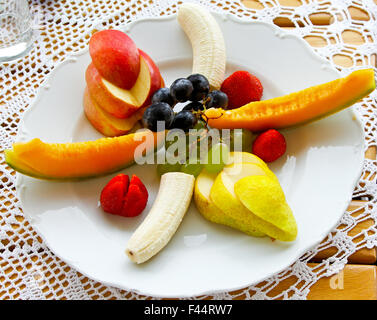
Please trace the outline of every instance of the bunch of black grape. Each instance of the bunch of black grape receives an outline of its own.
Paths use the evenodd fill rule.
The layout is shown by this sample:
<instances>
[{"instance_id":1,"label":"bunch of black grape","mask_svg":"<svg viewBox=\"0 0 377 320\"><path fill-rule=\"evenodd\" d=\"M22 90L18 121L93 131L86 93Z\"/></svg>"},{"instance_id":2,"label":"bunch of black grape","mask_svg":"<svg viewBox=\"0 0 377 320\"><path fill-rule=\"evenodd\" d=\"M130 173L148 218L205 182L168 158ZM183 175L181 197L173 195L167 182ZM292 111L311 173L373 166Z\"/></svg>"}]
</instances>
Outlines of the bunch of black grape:
<instances>
[{"instance_id":1,"label":"bunch of black grape","mask_svg":"<svg viewBox=\"0 0 377 320\"><path fill-rule=\"evenodd\" d=\"M160 89L155 92L152 98L152 103L145 111L143 117L143 123L145 127L155 132L161 129L180 129L186 132L194 128L201 118L201 112L209 108L221 108L226 109L228 102L228 98L226 94L219 90L214 90L210 91L210 86L206 77L200 74L193 74L188 77L176 79L169 88L165 87ZM181 103L191 101L180 112L176 113L172 110L177 103ZM158 121L164 122L166 128L157 128Z\"/></svg>"}]
</instances>

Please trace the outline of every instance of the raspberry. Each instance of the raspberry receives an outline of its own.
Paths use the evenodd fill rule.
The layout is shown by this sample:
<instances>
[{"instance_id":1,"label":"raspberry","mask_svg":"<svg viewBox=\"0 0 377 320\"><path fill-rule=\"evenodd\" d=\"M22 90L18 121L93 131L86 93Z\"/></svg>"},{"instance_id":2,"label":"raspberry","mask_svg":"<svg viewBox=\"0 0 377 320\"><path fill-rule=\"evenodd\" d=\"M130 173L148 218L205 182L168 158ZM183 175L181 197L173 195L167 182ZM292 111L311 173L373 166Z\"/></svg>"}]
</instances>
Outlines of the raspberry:
<instances>
[{"instance_id":1,"label":"raspberry","mask_svg":"<svg viewBox=\"0 0 377 320\"><path fill-rule=\"evenodd\" d=\"M129 182L129 176L124 174L119 174L110 180L103 189L100 196L100 202L104 211L111 214L129 217L133 217L138 215L145 209L148 199L148 192L145 186L137 176L134 174Z\"/></svg>"},{"instance_id":2,"label":"raspberry","mask_svg":"<svg viewBox=\"0 0 377 320\"><path fill-rule=\"evenodd\" d=\"M262 133L254 140L252 148L252 152L266 162L272 162L276 160L282 156L286 151L286 142L284 136L275 129L271 129Z\"/></svg>"},{"instance_id":3,"label":"raspberry","mask_svg":"<svg viewBox=\"0 0 377 320\"><path fill-rule=\"evenodd\" d=\"M263 92L263 87L259 79L255 76L246 71L237 71L224 80L221 87L221 91L227 94L228 98L228 109L238 108L253 101L258 101L262 98Z\"/></svg>"}]
</instances>

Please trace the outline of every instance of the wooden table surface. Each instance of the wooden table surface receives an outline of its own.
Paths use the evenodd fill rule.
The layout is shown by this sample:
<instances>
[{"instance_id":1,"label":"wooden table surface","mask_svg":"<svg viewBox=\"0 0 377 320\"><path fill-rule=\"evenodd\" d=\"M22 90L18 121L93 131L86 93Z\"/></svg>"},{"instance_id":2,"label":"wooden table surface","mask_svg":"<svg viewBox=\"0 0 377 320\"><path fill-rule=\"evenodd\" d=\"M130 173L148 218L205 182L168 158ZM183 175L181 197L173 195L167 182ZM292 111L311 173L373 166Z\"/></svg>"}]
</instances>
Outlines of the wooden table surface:
<instances>
[{"instance_id":1,"label":"wooden table surface","mask_svg":"<svg viewBox=\"0 0 377 320\"><path fill-rule=\"evenodd\" d=\"M335 299L344 300L353 300L357 299L370 300L377 300L376 248L369 249L364 248L359 250L349 257L347 266L339 274L326 278L321 278L315 285L311 287L308 299L317 300ZM359 45L365 43L360 34L354 31L347 31L342 34L344 42L351 45ZM332 16L327 13L318 13L310 17L311 22L315 25L321 25L325 26L330 24L332 20ZM313 266L337 252L335 248L329 248L318 253L313 259ZM357 20L366 21L369 17L367 13L352 6L349 11L351 17ZM348 67L353 64L347 56L338 55L334 57L334 63L340 66ZM284 290L294 283L296 279L288 279L272 290L271 295L275 295ZM358 225L349 233L355 235L368 228L373 224L373 220L366 220ZM296 26L289 19L277 18L273 22L280 27L285 28L292 28ZM319 37L306 37L305 39L312 47L319 47L325 45L325 41ZM247 7L258 9L264 8L257 0L246 0L242 3ZM302 4L300 0L278 0L283 5L296 7ZM371 159L376 160L376 148L372 147L367 150L365 157ZM364 201L352 201L349 209L354 210L361 207ZM372 62L376 67L376 60L372 56ZM377 0L373 1L377 4Z\"/></svg>"},{"instance_id":2,"label":"wooden table surface","mask_svg":"<svg viewBox=\"0 0 377 320\"><path fill-rule=\"evenodd\" d=\"M347 266L339 274L326 278L321 278L315 285L311 287L307 298L320 300L329 299L362 299L377 300L376 253L376 248L369 249L363 248L349 257ZM111 295L102 284L98 283L94 285L90 284L87 278L83 278L82 283L89 293L95 290L101 292L104 296ZM362 37L356 32L350 31L343 34L344 41L352 45L359 45L363 43ZM331 15L324 13L312 15L311 20L315 25L329 25L332 19ZM311 267L315 266L323 260L334 254L336 248L328 248L315 256L312 260ZM55 288L54 282L56 282L56 289L59 293L59 286L64 285L65 275L58 272L55 277L50 277L50 283L48 288ZM282 282L271 291L271 295L275 295L292 285L297 280L288 278ZM0 277L0 299L17 298L17 295L10 297L1 287L7 289L10 284L5 277ZM368 14L355 8L355 9L350 8L350 15L359 20L369 20ZM372 225L373 221L369 219L357 225L350 233L356 234ZM279 18L274 21L275 24L283 28L291 28L295 27L292 22L287 19ZM323 40L319 37L306 37L305 40L314 47L323 46ZM335 63L341 66L349 66L349 58L340 55L333 58ZM245 0L243 2L245 6L256 9L262 9L263 7L257 0ZM5 270L5 274L11 275L14 271L12 266L7 265L0 257L0 266ZM302 3L298 0L280 0L280 3L287 6L297 6ZM373 147L367 150L366 157L370 159L376 159L376 149ZM351 202L350 209L354 210L362 206L364 201L359 200ZM236 299L243 299L246 297L241 293L234 292ZM65 272L71 269L62 262L61 266L65 266ZM46 289L46 299L50 296ZM38 257L30 259L37 261ZM59 298L64 299L64 294ZM373 1L377 4L377 0ZM49 263L48 259L45 263Z\"/></svg>"}]
</instances>

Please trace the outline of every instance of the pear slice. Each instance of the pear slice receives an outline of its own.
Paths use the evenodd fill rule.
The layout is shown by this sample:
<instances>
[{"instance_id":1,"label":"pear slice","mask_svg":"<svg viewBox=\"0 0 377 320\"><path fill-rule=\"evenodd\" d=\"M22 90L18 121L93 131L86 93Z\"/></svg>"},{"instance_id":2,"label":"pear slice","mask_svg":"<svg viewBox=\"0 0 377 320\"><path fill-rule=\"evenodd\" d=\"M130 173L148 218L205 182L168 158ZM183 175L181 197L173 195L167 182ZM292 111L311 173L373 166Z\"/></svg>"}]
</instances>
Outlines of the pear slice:
<instances>
[{"instance_id":1,"label":"pear slice","mask_svg":"<svg viewBox=\"0 0 377 320\"><path fill-rule=\"evenodd\" d=\"M216 177L217 173L210 173L205 170L203 170L196 179L195 183L194 192L194 197L195 203L199 211L206 219L216 223L221 223L227 218L221 210L217 207L215 205L211 200L209 196L211 188Z\"/></svg>"},{"instance_id":2,"label":"pear slice","mask_svg":"<svg viewBox=\"0 0 377 320\"><path fill-rule=\"evenodd\" d=\"M230 216L226 215L223 211L216 206L210 198L210 191L217 175L213 173L209 173L205 170L203 170L196 179L194 193L194 199L197 209L201 213L203 217L212 222L228 226L239 230L249 235L254 236L263 236L264 234L254 229L253 226L250 226L246 223L241 223Z\"/></svg>"},{"instance_id":3,"label":"pear slice","mask_svg":"<svg viewBox=\"0 0 377 320\"><path fill-rule=\"evenodd\" d=\"M231 152L229 156L229 162L230 164L237 163L253 163L261 165L268 168L267 164L261 159L257 156L251 153L247 152Z\"/></svg>"},{"instance_id":4,"label":"pear slice","mask_svg":"<svg viewBox=\"0 0 377 320\"><path fill-rule=\"evenodd\" d=\"M217 176L210 191L210 198L216 206L222 210L226 215L236 221L237 221L237 225L243 225L248 227L249 232L254 233L258 230L258 233L264 234L257 226L256 220L260 219L251 213L238 199L234 191L234 184L239 180L247 176L260 175L273 175L273 173L260 165L252 163L237 163L225 167L221 173Z\"/></svg>"},{"instance_id":5,"label":"pear slice","mask_svg":"<svg viewBox=\"0 0 377 320\"><path fill-rule=\"evenodd\" d=\"M242 204L256 216L258 217L255 221L256 227L271 237L283 241L294 241L297 235L297 225L292 212L285 198L283 190L277 180L268 176L258 175L253 175L238 180L234 185L234 192Z\"/></svg>"},{"instance_id":6,"label":"pear slice","mask_svg":"<svg viewBox=\"0 0 377 320\"><path fill-rule=\"evenodd\" d=\"M278 181L277 177L275 175L268 167L265 163L260 164L255 162L244 162L240 163L236 163L230 164L224 167L222 171L233 181L233 184L244 177L256 175L266 175L275 180ZM229 188L232 190L234 188Z\"/></svg>"}]
</instances>

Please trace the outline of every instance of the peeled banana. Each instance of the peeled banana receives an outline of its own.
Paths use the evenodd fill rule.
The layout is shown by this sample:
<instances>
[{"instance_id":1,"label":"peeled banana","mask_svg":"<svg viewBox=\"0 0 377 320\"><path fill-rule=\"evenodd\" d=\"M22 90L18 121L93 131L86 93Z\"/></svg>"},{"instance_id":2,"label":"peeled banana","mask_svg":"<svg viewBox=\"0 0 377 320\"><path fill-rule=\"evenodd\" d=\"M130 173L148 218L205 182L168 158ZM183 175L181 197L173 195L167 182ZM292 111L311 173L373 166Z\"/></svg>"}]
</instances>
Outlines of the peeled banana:
<instances>
[{"instance_id":1,"label":"peeled banana","mask_svg":"<svg viewBox=\"0 0 377 320\"><path fill-rule=\"evenodd\" d=\"M165 174L161 178L159 192L151 209L147 216L128 241L126 249L126 253L131 260L137 264L142 263L148 260L160 251L170 240L175 233L181 222L190 204L193 192L195 177L191 175L179 172L170 172Z\"/></svg>"},{"instance_id":2,"label":"peeled banana","mask_svg":"<svg viewBox=\"0 0 377 320\"><path fill-rule=\"evenodd\" d=\"M191 43L193 51L193 68L192 73L194 74L198 73L204 75L208 80L212 89L219 89L224 79L226 63L226 51L225 44L221 29L215 19L210 13L210 12L201 6L193 3L183 3L178 9L178 21L184 31L188 37Z\"/></svg>"}]
</instances>

